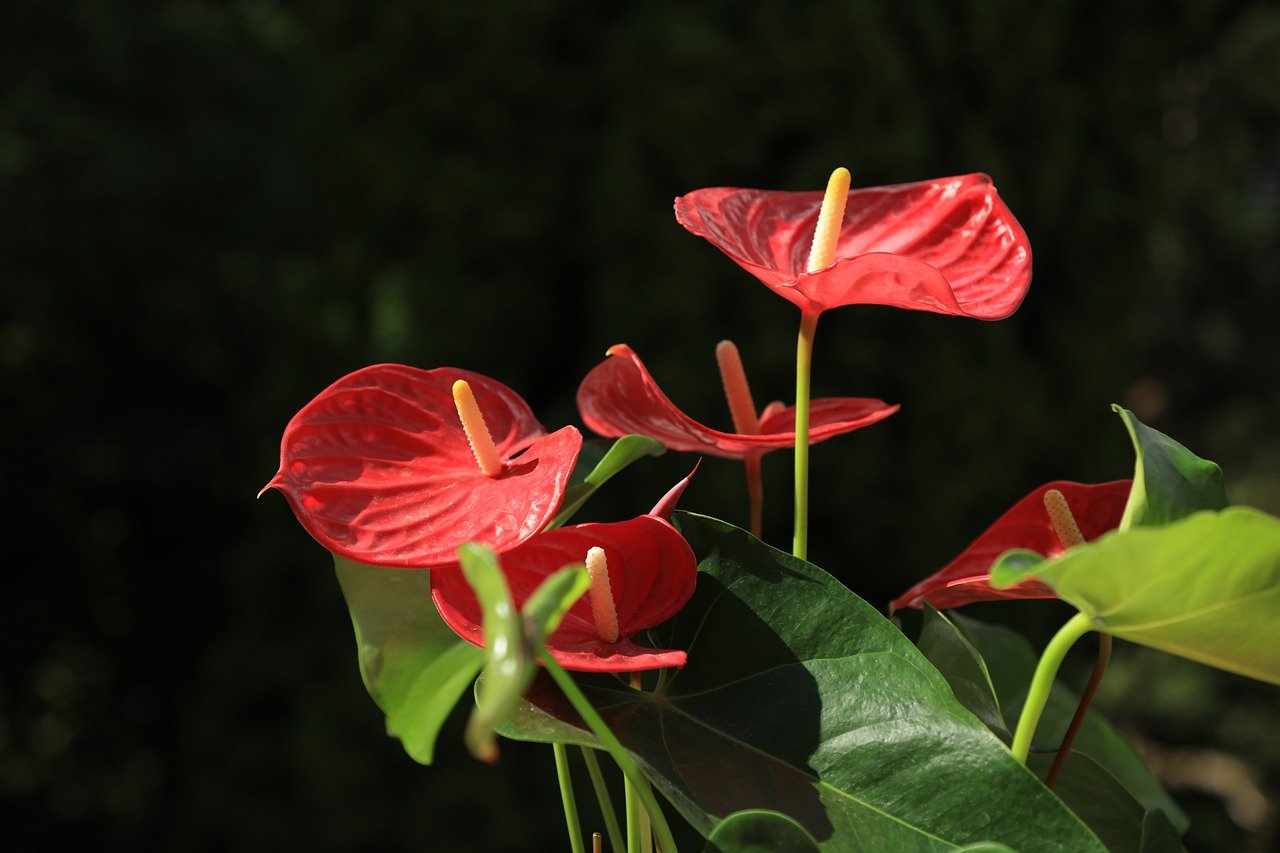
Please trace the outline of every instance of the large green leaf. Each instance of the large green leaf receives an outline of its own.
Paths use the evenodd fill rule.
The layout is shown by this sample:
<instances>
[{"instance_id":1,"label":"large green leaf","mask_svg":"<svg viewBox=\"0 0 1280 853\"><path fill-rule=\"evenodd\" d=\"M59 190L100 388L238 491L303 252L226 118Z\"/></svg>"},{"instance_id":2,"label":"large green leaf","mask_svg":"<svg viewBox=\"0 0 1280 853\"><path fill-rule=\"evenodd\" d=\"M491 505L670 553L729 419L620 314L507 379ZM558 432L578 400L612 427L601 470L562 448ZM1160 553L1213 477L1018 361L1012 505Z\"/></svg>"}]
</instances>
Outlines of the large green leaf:
<instances>
[{"instance_id":1,"label":"large green leaf","mask_svg":"<svg viewBox=\"0 0 1280 853\"><path fill-rule=\"evenodd\" d=\"M1011 742L1013 736L1001 712L999 701L986 664L981 655L968 639L950 622L931 605L924 602L924 621L917 645L922 654L935 666L948 682L960 703L974 714L1005 743Z\"/></svg>"},{"instance_id":2,"label":"large green leaf","mask_svg":"<svg viewBox=\"0 0 1280 853\"><path fill-rule=\"evenodd\" d=\"M614 678L583 679L585 691L622 743L642 764L654 783L704 836L724 817L747 808L780 811L795 819L827 849L942 850L993 839L1019 849L1103 850L1101 842L978 721L957 702L945 680L886 619L821 569L764 545L745 532L713 519L680 513L679 526L700 559L698 587L692 600L674 619L652 632L654 643L689 650L689 663L650 693L633 690ZM596 744L560 693L540 681L500 733L515 738Z\"/></svg>"},{"instance_id":3,"label":"large green leaf","mask_svg":"<svg viewBox=\"0 0 1280 853\"><path fill-rule=\"evenodd\" d=\"M1200 510L1220 510L1227 506L1222 474L1217 464L1199 457L1178 442L1140 422L1133 413L1117 405L1112 406L1123 420L1134 446L1136 458L1132 490L1119 526L1122 531L1137 526L1157 526L1179 519Z\"/></svg>"},{"instance_id":4,"label":"large green leaf","mask_svg":"<svg viewBox=\"0 0 1280 853\"><path fill-rule=\"evenodd\" d=\"M620 437L602 454L598 451L596 441L585 444L559 512L548 527L554 528L561 526L567 522L598 488L623 469L644 456L657 456L665 452L665 446L657 440L647 436L633 434ZM579 472L583 472L582 479L578 480Z\"/></svg>"},{"instance_id":5,"label":"large green leaf","mask_svg":"<svg viewBox=\"0 0 1280 853\"><path fill-rule=\"evenodd\" d=\"M1267 682L1280 685L1280 549L1280 519L1249 508L1235 506L1220 513L1202 512L1158 528L1138 528L1109 534L1058 559L1019 572L993 572L993 585L1010 585L1032 574L1050 585L1057 595L1091 618L1095 628L1121 638Z\"/></svg>"},{"instance_id":6,"label":"large green leaf","mask_svg":"<svg viewBox=\"0 0 1280 853\"><path fill-rule=\"evenodd\" d=\"M424 764L431 764L438 732L452 708L474 680L484 661L483 651L458 637L441 619L430 597L430 572L367 567L334 555L336 573L351 614L357 642L360 670L369 693L386 716L388 733L400 739L409 756Z\"/></svg>"},{"instance_id":7,"label":"large green leaf","mask_svg":"<svg viewBox=\"0 0 1280 853\"><path fill-rule=\"evenodd\" d=\"M1117 782L1146 810L1158 809L1165 813L1181 833L1190 825L1186 815L1160 784L1141 757L1123 736L1094 709L1085 717L1073 747L1073 753L1064 764L1064 773L1070 773L1078 756L1088 758ZM1006 731L1015 728L1037 663L1037 657L1029 642L1020 634L1006 627L984 623L951 611L937 621L953 626L961 638L952 642L969 644L986 664L986 671L1004 717ZM1080 695L1059 681L1054 684L1037 728L1036 742L1047 748L1054 748L1061 742L1079 703ZM943 670L950 680L964 678L963 670ZM1082 810L1078 802L1067 801L1079 814ZM941 632L944 626L936 625L935 631Z\"/></svg>"}]
</instances>

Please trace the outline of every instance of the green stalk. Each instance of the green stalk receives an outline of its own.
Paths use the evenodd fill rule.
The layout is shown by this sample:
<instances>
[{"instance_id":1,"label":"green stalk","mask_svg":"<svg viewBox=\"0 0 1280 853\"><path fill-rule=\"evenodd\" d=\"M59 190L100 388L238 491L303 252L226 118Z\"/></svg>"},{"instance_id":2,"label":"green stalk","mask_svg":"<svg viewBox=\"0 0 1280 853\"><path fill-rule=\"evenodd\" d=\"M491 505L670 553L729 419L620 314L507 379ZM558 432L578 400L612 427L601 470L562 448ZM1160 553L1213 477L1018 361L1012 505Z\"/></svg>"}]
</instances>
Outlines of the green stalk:
<instances>
[{"instance_id":1,"label":"green stalk","mask_svg":"<svg viewBox=\"0 0 1280 853\"><path fill-rule=\"evenodd\" d=\"M641 826L640 815L641 809L635 786L628 776L624 779L625 793L625 814L627 849L628 853L640 853L640 842Z\"/></svg>"},{"instance_id":2,"label":"green stalk","mask_svg":"<svg viewBox=\"0 0 1280 853\"><path fill-rule=\"evenodd\" d=\"M572 679L554 660L544 647L541 656L547 671L555 681L574 708L621 769L648 813L663 853L678 853L671 831L655 798L638 766Z\"/></svg>"},{"instance_id":3,"label":"green stalk","mask_svg":"<svg viewBox=\"0 0 1280 853\"><path fill-rule=\"evenodd\" d=\"M1104 633L1100 635L1098 652L1095 665L1072 720L1068 727L1051 767L1045 778L1045 786L1051 789L1055 786L1057 779L1068 756L1109 663L1112 649L1112 636Z\"/></svg>"},{"instance_id":4,"label":"green stalk","mask_svg":"<svg viewBox=\"0 0 1280 853\"><path fill-rule=\"evenodd\" d=\"M621 831L618 822L603 776L600 766L593 749L583 746L581 751L588 770L604 821L610 844L613 853L625 853Z\"/></svg>"},{"instance_id":5,"label":"green stalk","mask_svg":"<svg viewBox=\"0 0 1280 853\"><path fill-rule=\"evenodd\" d=\"M1011 751L1017 760L1025 765L1034 733L1047 701L1058 670L1067 652L1075 642L1092 628L1092 620L1083 613L1077 613L1054 636L1044 650L1031 681L1026 700L1021 712L1014 736Z\"/></svg>"},{"instance_id":6,"label":"green stalk","mask_svg":"<svg viewBox=\"0 0 1280 853\"><path fill-rule=\"evenodd\" d=\"M802 312L801 322L797 344L796 374L795 463L795 502L793 548L793 555L802 559L807 559L808 525L809 431L810 399L810 380L813 345L819 313Z\"/></svg>"},{"instance_id":7,"label":"green stalk","mask_svg":"<svg viewBox=\"0 0 1280 853\"><path fill-rule=\"evenodd\" d=\"M582 836L572 784L565 745L560 743L553 743L557 774L571 846L572 853L585 853Z\"/></svg>"}]
</instances>

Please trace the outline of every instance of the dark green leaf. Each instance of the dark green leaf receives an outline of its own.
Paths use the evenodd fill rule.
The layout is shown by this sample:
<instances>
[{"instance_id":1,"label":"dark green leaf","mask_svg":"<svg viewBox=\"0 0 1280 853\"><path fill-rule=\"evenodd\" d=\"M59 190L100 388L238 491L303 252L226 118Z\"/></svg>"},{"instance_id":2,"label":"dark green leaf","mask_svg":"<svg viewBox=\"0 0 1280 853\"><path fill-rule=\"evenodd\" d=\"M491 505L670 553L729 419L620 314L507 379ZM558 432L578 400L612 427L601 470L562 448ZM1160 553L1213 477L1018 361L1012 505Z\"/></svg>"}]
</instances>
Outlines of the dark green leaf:
<instances>
[{"instance_id":1,"label":"dark green leaf","mask_svg":"<svg viewBox=\"0 0 1280 853\"><path fill-rule=\"evenodd\" d=\"M476 706L467 725L466 740L469 748L478 759L491 762L498 757L493 734L495 727L507 718L528 687L536 672L534 651L525 634L522 620L516 610L505 578L492 551L475 543L466 543L458 549L463 574L476 594L482 609L486 656L483 679L479 682L476 693Z\"/></svg>"},{"instance_id":2,"label":"dark green leaf","mask_svg":"<svg viewBox=\"0 0 1280 853\"><path fill-rule=\"evenodd\" d=\"M1073 750L1064 764L1053 791L1098 835L1112 853L1140 853L1143 822L1146 811L1118 780L1089 757ZM1050 754L1029 756L1028 765L1042 778L1049 772L1054 756Z\"/></svg>"},{"instance_id":3,"label":"dark green leaf","mask_svg":"<svg viewBox=\"0 0 1280 853\"><path fill-rule=\"evenodd\" d=\"M601 457L597 452L587 454L589 459L598 456L597 460L580 481L570 486L566 492L560 511L548 527L554 528L561 526L567 522L598 488L623 469L644 456L657 456L665 452L665 447L655 439L641 435L628 435L618 438ZM594 447L595 442L584 445L584 454L588 446ZM579 468L584 467L580 455Z\"/></svg>"},{"instance_id":4,"label":"dark green leaf","mask_svg":"<svg viewBox=\"0 0 1280 853\"><path fill-rule=\"evenodd\" d=\"M925 601L923 626L917 645L921 652L944 676L960 703L973 713L998 736L1007 743L1013 739L1001 713L997 696L985 663L976 649L960 631L931 605Z\"/></svg>"},{"instance_id":5,"label":"dark green leaf","mask_svg":"<svg viewBox=\"0 0 1280 853\"><path fill-rule=\"evenodd\" d=\"M1217 464L1199 457L1171 438L1143 424L1129 411L1114 404L1113 409L1121 416L1133 442L1136 458L1133 487L1120 524L1121 531L1131 527L1162 525L1201 510L1220 510L1227 506L1222 474Z\"/></svg>"},{"instance_id":6,"label":"dark green leaf","mask_svg":"<svg viewBox=\"0 0 1280 853\"><path fill-rule=\"evenodd\" d=\"M386 715L388 732L401 740L410 757L430 765L439 728L484 664L484 651L458 637L441 619L430 597L430 572L367 567L334 555L336 573L351 614L357 642L361 674L371 696Z\"/></svg>"},{"instance_id":7,"label":"dark green leaf","mask_svg":"<svg viewBox=\"0 0 1280 853\"><path fill-rule=\"evenodd\" d=\"M768 547L745 532L717 520L681 513L677 521L701 562L696 595L677 617L652 632L655 644L689 650L689 663L652 694L629 689L611 678L583 679L585 691L615 733L666 796L704 836L729 814L748 809L768 809L789 814L828 849L939 850L994 839L1021 849L1103 850L1097 838L1032 776L984 726L957 702L945 680L887 620L820 568ZM539 682L501 733L515 738L595 744L560 694Z\"/></svg>"},{"instance_id":8,"label":"dark green leaf","mask_svg":"<svg viewBox=\"0 0 1280 853\"><path fill-rule=\"evenodd\" d=\"M1152 810L1147 812L1144 818L1142 840L1140 849L1142 853L1177 853L1184 850L1178 833L1166 814L1159 810Z\"/></svg>"},{"instance_id":9,"label":"dark green leaf","mask_svg":"<svg viewBox=\"0 0 1280 853\"><path fill-rule=\"evenodd\" d=\"M1118 782L1145 809L1159 809L1167 812L1181 832L1190 824L1187 817L1163 788L1142 759L1125 738L1094 709L1084 719L1072 751L1089 758ZM1025 638L1007 627L987 624L954 612L946 614L985 660L1008 728L1015 728L1037 661L1037 656ZM1079 695L1060 681L1055 683L1037 728L1036 742L1043 747L1054 748L1060 743L1079 704ZM1064 772L1070 771L1075 754L1064 763Z\"/></svg>"},{"instance_id":10,"label":"dark green leaf","mask_svg":"<svg viewBox=\"0 0 1280 853\"><path fill-rule=\"evenodd\" d=\"M1049 584L1059 596L1093 619L1095 628L1118 637L1270 683L1280 684L1280 551L1280 520L1251 508L1235 507L1219 513L1203 512L1158 528L1138 528L1110 534L1035 569L1035 576ZM1004 584L1006 578L993 576L993 583Z\"/></svg>"},{"instance_id":11,"label":"dark green leaf","mask_svg":"<svg viewBox=\"0 0 1280 853\"><path fill-rule=\"evenodd\" d=\"M765 810L747 810L731 814L719 823L708 838L703 853L816 853L819 849L817 842L802 826L787 816L778 812Z\"/></svg>"}]
</instances>

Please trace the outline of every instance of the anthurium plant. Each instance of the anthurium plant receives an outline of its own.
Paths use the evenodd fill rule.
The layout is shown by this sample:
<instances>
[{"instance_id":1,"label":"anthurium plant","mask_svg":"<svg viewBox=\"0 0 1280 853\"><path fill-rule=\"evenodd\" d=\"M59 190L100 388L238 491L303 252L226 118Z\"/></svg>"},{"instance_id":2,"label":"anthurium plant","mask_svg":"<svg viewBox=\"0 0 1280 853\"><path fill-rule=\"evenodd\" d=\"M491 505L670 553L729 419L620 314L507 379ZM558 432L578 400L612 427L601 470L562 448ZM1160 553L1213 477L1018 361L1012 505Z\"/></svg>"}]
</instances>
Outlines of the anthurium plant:
<instances>
[{"instance_id":1,"label":"anthurium plant","mask_svg":"<svg viewBox=\"0 0 1280 853\"><path fill-rule=\"evenodd\" d=\"M985 174L851 191L848 171L837 169L824 193L705 188L675 200L676 218L800 311L794 401L757 407L735 346L715 346L733 427L727 432L696 422L667 397L629 346L616 344L576 389L582 424L600 437L586 444L576 427L547 431L516 392L494 379L453 367L370 366L338 380L300 410L284 429L279 470L263 490L280 490L305 529L331 553L352 617L364 683L410 757L430 765L444 719L460 701L474 703L465 741L479 760L498 760L500 738L547 743L555 755L570 850L678 851L672 821L683 820L715 851L1179 850L1187 819L1131 746L1089 707L1116 638L1280 685L1280 518L1227 504L1220 468L1116 407L1135 450L1135 467L1100 485L1058 481L1034 487L955 559L890 602L867 602L808 559L808 447L877 424L899 408L875 398L809 399L813 341L823 311L867 303L994 321L1014 313L1031 283L1031 250L1025 234ZM747 480L746 527L675 507L695 471L633 518L574 524L575 513L621 469L668 450L743 461ZM1015 632L955 611L974 601L1058 597L1078 609L1039 655ZM761 455L778 449L795 453L794 532L786 551L761 540ZM1090 631L1100 636L1093 676L1079 695L1056 678L1067 650ZM573 773L590 776L603 825L579 824ZM924 626L913 639L885 615L922 609ZM621 773L617 803L607 777Z\"/></svg>"}]
</instances>

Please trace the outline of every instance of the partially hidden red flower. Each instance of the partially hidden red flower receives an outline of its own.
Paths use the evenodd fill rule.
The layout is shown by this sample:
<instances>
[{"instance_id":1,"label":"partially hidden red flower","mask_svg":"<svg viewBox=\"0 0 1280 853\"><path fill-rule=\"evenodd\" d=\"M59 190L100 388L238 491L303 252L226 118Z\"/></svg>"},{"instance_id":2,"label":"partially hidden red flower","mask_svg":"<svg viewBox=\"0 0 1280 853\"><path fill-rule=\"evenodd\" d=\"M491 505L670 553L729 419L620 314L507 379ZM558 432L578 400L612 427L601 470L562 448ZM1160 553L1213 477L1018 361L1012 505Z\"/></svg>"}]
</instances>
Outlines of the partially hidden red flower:
<instances>
[{"instance_id":1,"label":"partially hidden red flower","mask_svg":"<svg viewBox=\"0 0 1280 853\"><path fill-rule=\"evenodd\" d=\"M501 553L519 545L547 526L559 507L583 439L573 426L548 435L527 405L513 390L486 376L454 368L423 369L385 363L359 370L338 380L301 409L288 424L282 437L280 470L266 487L280 489L307 531L328 550L361 563L386 567L426 568L457 564L457 546L473 540ZM502 462L502 472L492 477L481 472L459 419L452 393L453 382L460 379L469 382Z\"/></svg>"},{"instance_id":2,"label":"partially hidden red flower","mask_svg":"<svg viewBox=\"0 0 1280 853\"><path fill-rule=\"evenodd\" d=\"M1084 484L1066 481L1055 481L1041 486L1017 502L957 557L935 574L919 582L890 604L891 611L907 607L919 607L926 601L938 609L952 608L980 601L1057 597L1048 586L1034 579L1003 589L996 589L989 584L990 568L1004 552L1016 549L1031 550L1047 558L1057 557L1067 550L1059 539L1044 503L1045 492L1055 489L1062 493L1084 540L1090 541L1117 527L1123 514L1132 484L1131 479L1099 484Z\"/></svg>"},{"instance_id":3,"label":"partially hidden red flower","mask_svg":"<svg viewBox=\"0 0 1280 853\"><path fill-rule=\"evenodd\" d=\"M700 452L725 458L742 459L753 453L793 447L795 443L795 408L772 404L761 412L758 435L724 432L710 428L690 418L665 396L636 354L627 345L619 344L608 349L606 359L591 370L580 385L577 395L578 409L585 425L598 434L608 437L637 433L653 437L672 450ZM859 398L826 398L811 401L810 444L873 424L893 414L900 408L877 399Z\"/></svg>"},{"instance_id":4,"label":"partially hidden red flower","mask_svg":"<svg viewBox=\"0 0 1280 853\"><path fill-rule=\"evenodd\" d=\"M515 604L520 608L544 579L569 563L582 563L591 547L605 550L609 583L616 615L617 639L605 640L586 594L572 606L547 641L548 652L565 669L594 672L625 672L684 666L685 651L647 648L631 640L639 632L669 619L690 599L696 585L697 561L685 539L665 519L648 514L623 522L603 524L590 523L546 531L499 557ZM476 645L483 646L483 619L479 602L461 572L433 572L432 596L443 619L458 635Z\"/></svg>"},{"instance_id":5,"label":"partially hidden red flower","mask_svg":"<svg viewBox=\"0 0 1280 853\"><path fill-rule=\"evenodd\" d=\"M850 191L832 265L811 273L805 271L824 192L790 192L721 187L696 190L675 200L675 217L687 230L708 240L763 283L808 314L852 304L874 304L989 320L1010 316L1023 300L1031 278L1031 250L1025 233L984 173Z\"/></svg>"}]
</instances>

